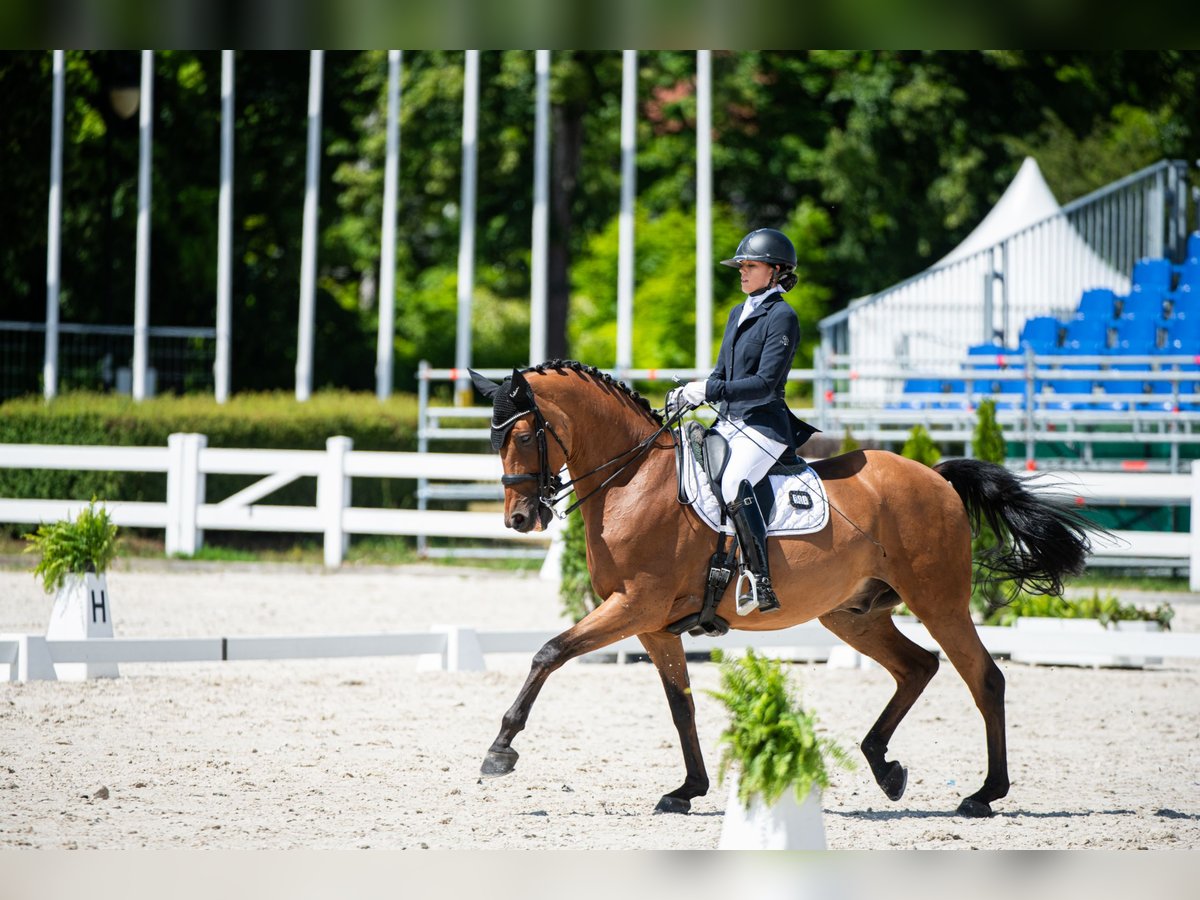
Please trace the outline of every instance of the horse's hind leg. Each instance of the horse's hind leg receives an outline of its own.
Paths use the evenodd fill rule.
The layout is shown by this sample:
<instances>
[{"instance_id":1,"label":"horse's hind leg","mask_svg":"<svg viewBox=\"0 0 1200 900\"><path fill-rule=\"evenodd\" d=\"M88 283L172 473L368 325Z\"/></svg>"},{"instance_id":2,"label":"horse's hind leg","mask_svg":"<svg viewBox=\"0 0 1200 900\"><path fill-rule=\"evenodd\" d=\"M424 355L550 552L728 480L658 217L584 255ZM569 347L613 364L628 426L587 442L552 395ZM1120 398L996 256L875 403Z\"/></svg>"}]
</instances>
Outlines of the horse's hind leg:
<instances>
[{"instance_id":1,"label":"horse's hind leg","mask_svg":"<svg viewBox=\"0 0 1200 900\"><path fill-rule=\"evenodd\" d=\"M922 616L922 620L930 634L939 644L967 685L984 720L988 755L988 769L984 784L977 792L965 798L957 808L960 815L978 818L992 815L991 802L1007 795L1010 785L1007 768L1005 725L1005 678L980 639L965 603L960 607L940 615ZM910 601L909 606L920 614Z\"/></svg>"},{"instance_id":2,"label":"horse's hind leg","mask_svg":"<svg viewBox=\"0 0 1200 900\"><path fill-rule=\"evenodd\" d=\"M663 796L656 807L656 812L689 813L692 798L705 795L710 787L696 728L695 709L681 637L665 632L658 632L638 636L659 672L667 697L672 717L679 735L686 768L685 782L677 789Z\"/></svg>"},{"instance_id":3,"label":"horse's hind leg","mask_svg":"<svg viewBox=\"0 0 1200 900\"><path fill-rule=\"evenodd\" d=\"M901 634L893 622L890 610L883 609L863 614L839 610L820 617L821 623L850 646L882 665L895 679L896 691L861 743L861 749L878 784L893 802L901 798L906 787L907 771L898 761L885 761L888 744L897 727L937 671L939 664L937 655L924 649Z\"/></svg>"}]
</instances>

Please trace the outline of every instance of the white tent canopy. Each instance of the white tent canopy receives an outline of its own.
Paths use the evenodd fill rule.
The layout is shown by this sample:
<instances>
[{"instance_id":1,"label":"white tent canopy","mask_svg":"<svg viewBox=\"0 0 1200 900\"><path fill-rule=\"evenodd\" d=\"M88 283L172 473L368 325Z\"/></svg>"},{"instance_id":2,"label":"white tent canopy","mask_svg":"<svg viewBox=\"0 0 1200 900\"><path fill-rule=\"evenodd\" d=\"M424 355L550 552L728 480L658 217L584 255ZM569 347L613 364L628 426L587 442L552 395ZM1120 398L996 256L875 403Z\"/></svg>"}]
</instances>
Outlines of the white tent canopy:
<instances>
[{"instance_id":1,"label":"white tent canopy","mask_svg":"<svg viewBox=\"0 0 1200 900\"><path fill-rule=\"evenodd\" d=\"M827 318L821 325L828 330L841 326L846 333L839 349L863 361L915 366L961 363L969 346L1001 338L1006 346L1015 347L1023 321L1034 315L1067 315L1076 307L1083 289L1106 286L1122 293L1129 290L1129 275L1110 266L1080 234L1049 188L1035 160L1027 158L1000 199L974 230L955 249L925 271L890 288L852 302L844 312Z\"/></svg>"}]
</instances>

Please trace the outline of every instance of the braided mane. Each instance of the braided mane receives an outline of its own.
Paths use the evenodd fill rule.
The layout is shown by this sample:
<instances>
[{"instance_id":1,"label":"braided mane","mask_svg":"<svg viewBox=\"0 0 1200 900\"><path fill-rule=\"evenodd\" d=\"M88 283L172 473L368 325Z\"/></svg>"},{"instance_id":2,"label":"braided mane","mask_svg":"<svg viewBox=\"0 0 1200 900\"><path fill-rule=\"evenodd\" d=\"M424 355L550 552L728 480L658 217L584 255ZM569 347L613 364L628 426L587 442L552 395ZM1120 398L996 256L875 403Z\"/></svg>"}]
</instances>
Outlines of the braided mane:
<instances>
[{"instance_id":1,"label":"braided mane","mask_svg":"<svg viewBox=\"0 0 1200 900\"><path fill-rule=\"evenodd\" d=\"M649 401L623 382L616 380L608 373L604 372L593 366L572 360L555 359L527 368L522 372L536 372L543 375L547 369L566 370L583 373L606 385L614 387L626 396L652 420L660 426L663 422L662 416L650 405Z\"/></svg>"}]
</instances>

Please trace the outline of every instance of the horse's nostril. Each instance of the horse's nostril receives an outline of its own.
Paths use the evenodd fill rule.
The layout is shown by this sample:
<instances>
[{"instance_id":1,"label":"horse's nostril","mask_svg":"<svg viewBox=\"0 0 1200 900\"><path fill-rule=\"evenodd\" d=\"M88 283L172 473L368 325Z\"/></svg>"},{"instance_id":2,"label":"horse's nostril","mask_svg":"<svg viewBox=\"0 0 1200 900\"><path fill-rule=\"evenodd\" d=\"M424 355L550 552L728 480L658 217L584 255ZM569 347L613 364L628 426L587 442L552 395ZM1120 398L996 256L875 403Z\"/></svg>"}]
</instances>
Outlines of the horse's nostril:
<instances>
[{"instance_id":1,"label":"horse's nostril","mask_svg":"<svg viewBox=\"0 0 1200 900\"><path fill-rule=\"evenodd\" d=\"M525 521L525 515L520 513L514 513L511 518L511 526L516 529L520 529Z\"/></svg>"}]
</instances>

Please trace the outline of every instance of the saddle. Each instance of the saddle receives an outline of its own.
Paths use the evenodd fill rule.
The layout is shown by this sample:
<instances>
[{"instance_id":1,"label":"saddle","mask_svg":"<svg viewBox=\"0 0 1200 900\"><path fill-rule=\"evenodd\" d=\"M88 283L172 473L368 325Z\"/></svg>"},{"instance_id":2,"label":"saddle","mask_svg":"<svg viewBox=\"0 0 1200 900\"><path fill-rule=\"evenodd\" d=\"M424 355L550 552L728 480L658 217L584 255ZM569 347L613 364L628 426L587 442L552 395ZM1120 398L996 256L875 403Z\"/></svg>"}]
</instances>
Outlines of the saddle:
<instances>
[{"instance_id":1,"label":"saddle","mask_svg":"<svg viewBox=\"0 0 1200 900\"><path fill-rule=\"evenodd\" d=\"M698 422L692 421L685 426L687 443L706 476L715 496L721 497L721 480L729 459L729 446L727 440L714 428L706 428ZM775 508L775 494L768 477L772 475L797 475L807 467L807 463L788 448L767 473L753 488L765 521L769 522Z\"/></svg>"}]
</instances>

